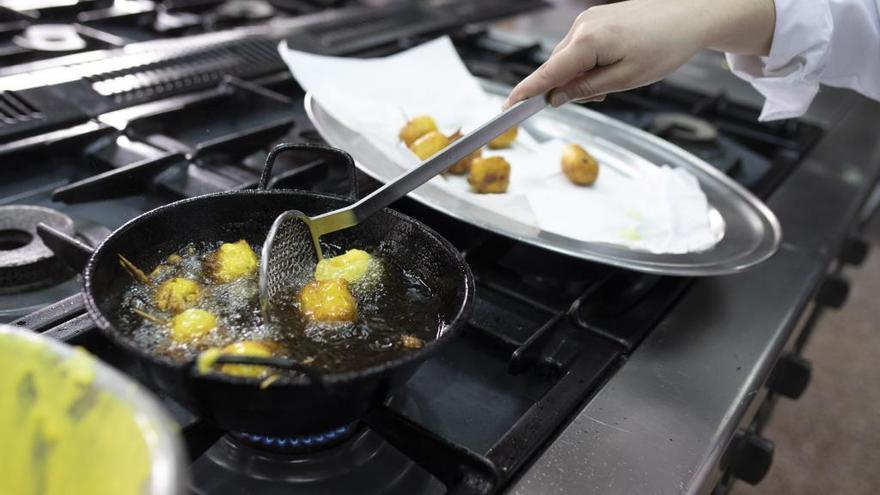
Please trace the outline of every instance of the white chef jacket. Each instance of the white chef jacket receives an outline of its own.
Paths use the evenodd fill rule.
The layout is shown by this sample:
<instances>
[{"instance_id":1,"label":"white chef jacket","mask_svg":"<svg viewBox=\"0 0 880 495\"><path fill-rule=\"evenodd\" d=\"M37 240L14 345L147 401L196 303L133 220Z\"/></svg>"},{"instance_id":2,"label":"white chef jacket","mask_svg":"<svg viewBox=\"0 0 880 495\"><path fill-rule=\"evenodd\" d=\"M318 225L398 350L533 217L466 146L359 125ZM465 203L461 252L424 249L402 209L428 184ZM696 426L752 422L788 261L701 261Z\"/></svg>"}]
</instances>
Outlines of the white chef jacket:
<instances>
[{"instance_id":1,"label":"white chef jacket","mask_svg":"<svg viewBox=\"0 0 880 495\"><path fill-rule=\"evenodd\" d=\"M796 117L803 115L818 92L820 84L853 89L870 98L880 101L880 0L775 0L776 23L771 50L767 57L759 57L727 54L727 60L734 73L752 84L767 99L759 119L763 121Z\"/></svg>"}]
</instances>

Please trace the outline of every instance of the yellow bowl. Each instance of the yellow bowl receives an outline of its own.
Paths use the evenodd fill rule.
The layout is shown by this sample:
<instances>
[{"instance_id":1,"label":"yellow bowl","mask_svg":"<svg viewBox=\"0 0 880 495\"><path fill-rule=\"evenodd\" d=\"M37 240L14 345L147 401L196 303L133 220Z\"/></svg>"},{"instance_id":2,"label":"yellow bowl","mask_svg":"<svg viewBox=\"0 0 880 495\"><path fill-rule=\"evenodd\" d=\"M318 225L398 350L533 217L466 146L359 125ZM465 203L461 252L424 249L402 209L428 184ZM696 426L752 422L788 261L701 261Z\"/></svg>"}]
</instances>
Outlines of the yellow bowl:
<instances>
[{"instance_id":1,"label":"yellow bowl","mask_svg":"<svg viewBox=\"0 0 880 495\"><path fill-rule=\"evenodd\" d=\"M176 425L150 394L127 377L96 359L81 348L74 348L24 329L0 325L0 484L0 493L17 493L114 495L173 494L184 493L186 485L184 456Z\"/></svg>"}]
</instances>

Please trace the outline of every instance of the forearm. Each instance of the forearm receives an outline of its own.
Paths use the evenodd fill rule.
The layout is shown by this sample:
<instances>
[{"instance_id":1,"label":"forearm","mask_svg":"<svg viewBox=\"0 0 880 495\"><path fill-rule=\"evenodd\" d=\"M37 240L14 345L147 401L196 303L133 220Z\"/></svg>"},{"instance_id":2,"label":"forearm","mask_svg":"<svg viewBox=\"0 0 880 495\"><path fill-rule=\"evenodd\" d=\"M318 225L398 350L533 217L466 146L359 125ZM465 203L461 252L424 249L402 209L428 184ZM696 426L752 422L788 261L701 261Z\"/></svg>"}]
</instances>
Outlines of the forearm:
<instances>
[{"instance_id":1,"label":"forearm","mask_svg":"<svg viewBox=\"0 0 880 495\"><path fill-rule=\"evenodd\" d=\"M569 32L556 48L548 61L514 88L506 104L551 91L551 103L556 106L571 100L594 100L612 92L625 90L655 82L682 65L701 49L711 47L729 52L753 55L765 55L770 51L775 25L775 0L630 0L591 8L578 16Z\"/></svg>"},{"instance_id":2,"label":"forearm","mask_svg":"<svg viewBox=\"0 0 880 495\"><path fill-rule=\"evenodd\" d=\"M715 50L745 55L765 56L769 54L772 44L776 18L774 0L688 0L700 5L694 6L704 21L702 25L705 29L704 46Z\"/></svg>"}]
</instances>

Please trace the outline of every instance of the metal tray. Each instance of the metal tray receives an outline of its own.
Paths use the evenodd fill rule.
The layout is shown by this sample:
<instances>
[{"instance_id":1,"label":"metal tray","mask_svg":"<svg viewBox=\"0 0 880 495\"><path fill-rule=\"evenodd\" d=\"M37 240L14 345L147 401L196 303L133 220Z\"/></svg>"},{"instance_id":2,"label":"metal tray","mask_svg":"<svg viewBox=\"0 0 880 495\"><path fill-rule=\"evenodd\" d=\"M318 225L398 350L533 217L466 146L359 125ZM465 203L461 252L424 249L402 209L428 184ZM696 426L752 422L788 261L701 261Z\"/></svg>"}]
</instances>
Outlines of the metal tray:
<instances>
[{"instance_id":1,"label":"metal tray","mask_svg":"<svg viewBox=\"0 0 880 495\"><path fill-rule=\"evenodd\" d=\"M409 196L428 206L458 219L499 234L546 249L583 259L648 273L687 276L710 276L734 273L753 266L775 254L781 241L781 228L774 214L759 200L744 188L699 158L668 142L641 130L580 106L568 105L558 109L548 108L528 120L523 126L539 141L552 138L571 139L588 136L602 140L652 163L684 168L697 177L713 211L713 222L724 222L724 234L720 241L710 250L681 254L656 254L606 243L586 242L544 231L534 226L515 221L486 209L478 208L429 183L412 192ZM358 168L378 181L387 182L403 172L398 165L390 162L372 145L329 115L309 93L305 98L305 109L316 130L329 144L348 151L356 161ZM481 79L481 85L490 95L503 96L509 93L510 87Z\"/></svg>"}]
</instances>

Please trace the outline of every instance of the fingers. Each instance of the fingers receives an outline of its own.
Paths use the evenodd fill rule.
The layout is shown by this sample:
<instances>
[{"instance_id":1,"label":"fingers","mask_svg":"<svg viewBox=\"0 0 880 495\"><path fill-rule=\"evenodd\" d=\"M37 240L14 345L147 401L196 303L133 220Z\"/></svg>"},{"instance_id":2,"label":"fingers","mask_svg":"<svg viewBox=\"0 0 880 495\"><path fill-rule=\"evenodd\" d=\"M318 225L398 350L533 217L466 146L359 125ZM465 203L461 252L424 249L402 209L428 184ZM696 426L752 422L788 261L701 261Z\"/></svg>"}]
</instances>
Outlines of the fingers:
<instances>
[{"instance_id":1,"label":"fingers","mask_svg":"<svg viewBox=\"0 0 880 495\"><path fill-rule=\"evenodd\" d=\"M578 99L572 100L573 102L578 103L602 102L606 99L606 95L603 94L598 96L587 98Z\"/></svg>"},{"instance_id":2,"label":"fingers","mask_svg":"<svg viewBox=\"0 0 880 495\"><path fill-rule=\"evenodd\" d=\"M598 97L602 97L606 94L627 89L636 85L627 76L627 68L621 61L612 65L596 68L567 82L562 86L553 91L550 101L551 105L557 107L567 102L574 100L578 101L582 100L595 101Z\"/></svg>"},{"instance_id":3,"label":"fingers","mask_svg":"<svg viewBox=\"0 0 880 495\"><path fill-rule=\"evenodd\" d=\"M562 40L554 47L551 53L551 57L557 53L564 48L569 44L572 38L572 34L574 30L574 27L572 27Z\"/></svg>"},{"instance_id":4,"label":"fingers","mask_svg":"<svg viewBox=\"0 0 880 495\"><path fill-rule=\"evenodd\" d=\"M596 62L596 53L593 47L571 43L559 51L540 67L516 86L509 96L504 106L506 108L516 102L548 91L563 84L581 74L593 68Z\"/></svg>"}]
</instances>

